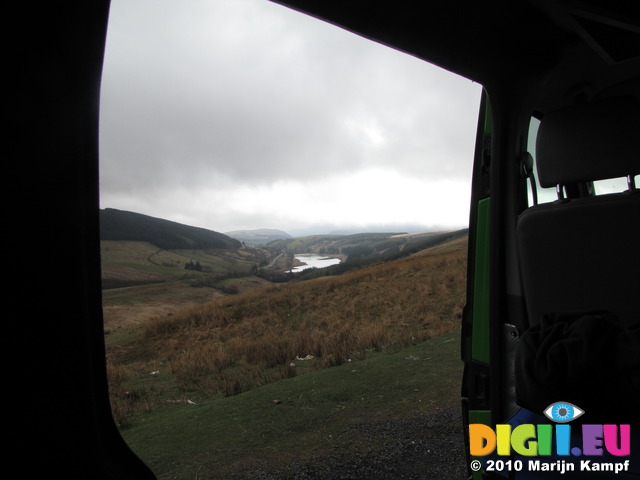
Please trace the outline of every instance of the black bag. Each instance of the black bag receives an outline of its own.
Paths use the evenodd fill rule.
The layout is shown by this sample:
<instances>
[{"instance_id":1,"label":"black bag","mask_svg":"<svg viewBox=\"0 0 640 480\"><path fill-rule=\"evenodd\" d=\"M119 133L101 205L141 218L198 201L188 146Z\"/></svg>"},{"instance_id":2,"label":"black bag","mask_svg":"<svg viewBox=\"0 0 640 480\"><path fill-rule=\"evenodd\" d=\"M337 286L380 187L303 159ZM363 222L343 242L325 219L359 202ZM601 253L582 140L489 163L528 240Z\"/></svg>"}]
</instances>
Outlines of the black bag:
<instances>
[{"instance_id":1,"label":"black bag","mask_svg":"<svg viewBox=\"0 0 640 480\"><path fill-rule=\"evenodd\" d=\"M519 405L540 414L551 404L559 401L572 403L585 411L580 423L593 423L626 424L640 420L640 322L624 330L619 324L615 315L607 312L547 314L539 324L532 327L522 334L517 349L515 363L516 396Z\"/></svg>"}]
</instances>

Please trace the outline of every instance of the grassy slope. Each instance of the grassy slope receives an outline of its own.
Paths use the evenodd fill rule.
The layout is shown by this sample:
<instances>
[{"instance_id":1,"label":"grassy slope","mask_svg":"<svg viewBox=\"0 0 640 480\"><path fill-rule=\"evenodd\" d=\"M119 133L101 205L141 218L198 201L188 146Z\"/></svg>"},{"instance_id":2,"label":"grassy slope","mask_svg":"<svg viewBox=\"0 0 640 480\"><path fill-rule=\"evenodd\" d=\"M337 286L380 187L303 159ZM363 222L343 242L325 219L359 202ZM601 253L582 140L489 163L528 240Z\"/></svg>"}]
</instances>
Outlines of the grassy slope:
<instances>
[{"instance_id":1,"label":"grassy slope","mask_svg":"<svg viewBox=\"0 0 640 480\"><path fill-rule=\"evenodd\" d=\"M115 417L126 419L123 435L133 448L156 472L159 478L229 478L231 471L243 472L259 468L274 468L291 461L300 461L335 451L365 451L376 446L343 431L350 424L395 417L410 418L420 412L441 408L458 409L461 367L457 331L464 293L465 242L459 241L411 257L353 271L347 274L263 289L216 301L214 311L226 310L229 337L250 336L242 333L242 325L250 325L248 332L258 329L279 332L283 325L272 322L293 315L295 326L305 322L307 328L324 324L328 332L318 336L324 342L336 328L329 320L331 316L345 325L363 325L357 336L373 337L379 348L366 348L350 362L324 370L317 369L337 363L318 358L311 361L296 361L297 377L272 382L283 375L267 375L260 365L252 367L259 382L244 393L227 397L214 394L201 377L188 384L177 377L189 362L202 363L200 346L217 349L214 340L221 326L201 321L215 319L201 297L190 300L201 307L177 311L176 306L190 290L168 289L159 297L112 293L104 310L123 307L123 298L131 303L127 318L136 317L107 336L111 392ZM417 341L381 342L380 332L420 334ZM243 355L232 360L225 375L236 374L249 364L244 346ZM139 308L156 304L157 315L141 316ZM218 378L222 372L205 368L199 375ZM189 289L197 295L212 289ZM270 368L271 373L287 368L279 365ZM214 350L203 350L205 358ZM187 399L195 401L196 405L186 404ZM372 334L367 322L375 327Z\"/></svg>"},{"instance_id":2,"label":"grassy slope","mask_svg":"<svg viewBox=\"0 0 640 480\"><path fill-rule=\"evenodd\" d=\"M102 278L106 286L110 283L117 287L119 281L123 286L139 284L147 284L156 282L181 280L186 281L209 274L217 274L222 275L231 273L236 274L249 273L254 265L268 258L267 253L259 249L251 247L243 247L236 250L163 250L148 242L120 241L101 241ZM200 263L205 272L197 272L190 270L185 270L185 264L196 261Z\"/></svg>"},{"instance_id":3,"label":"grassy slope","mask_svg":"<svg viewBox=\"0 0 640 480\"><path fill-rule=\"evenodd\" d=\"M434 255L422 255L352 271L342 275L280 285L217 301L211 304L148 322L139 343L151 347L156 357L166 361L180 387L186 391L204 391L209 395L232 394L289 376L288 365L297 356L314 355L313 367L322 368L361 358L370 350L385 350L401 348L453 330L459 326L464 298L465 274L465 255L461 250Z\"/></svg>"},{"instance_id":4,"label":"grassy slope","mask_svg":"<svg viewBox=\"0 0 640 480\"><path fill-rule=\"evenodd\" d=\"M124 438L138 455L149 465L159 478L186 479L203 478L241 478L251 471L279 469L291 462L306 462L325 455L363 454L382 445L385 438L366 438L354 430L347 430L349 426L395 418L410 418L421 413L458 408L461 368L458 333L451 333L392 354L377 353L362 361L344 365L277 382L236 396L198 401L196 405L181 403L169 408L142 415L136 427L124 430Z\"/></svg>"},{"instance_id":5,"label":"grassy slope","mask_svg":"<svg viewBox=\"0 0 640 480\"><path fill-rule=\"evenodd\" d=\"M449 237L460 236L466 236L465 230L447 232L447 231L406 234L380 233L366 233L347 235L315 235L277 240L267 244L272 248L297 253L315 253L324 252L328 254L337 253L347 253L355 248L364 248L373 257L382 255L389 250L401 250L405 248L427 248L439 241L447 241Z\"/></svg>"}]
</instances>

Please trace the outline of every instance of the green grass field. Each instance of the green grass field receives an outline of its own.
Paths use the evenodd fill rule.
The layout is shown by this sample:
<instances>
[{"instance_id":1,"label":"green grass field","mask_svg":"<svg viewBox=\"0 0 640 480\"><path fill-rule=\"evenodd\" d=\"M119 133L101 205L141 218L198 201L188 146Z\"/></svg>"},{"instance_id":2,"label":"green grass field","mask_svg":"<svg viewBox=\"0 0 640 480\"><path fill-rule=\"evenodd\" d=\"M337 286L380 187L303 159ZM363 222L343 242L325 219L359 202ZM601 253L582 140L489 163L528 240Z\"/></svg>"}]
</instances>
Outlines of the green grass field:
<instances>
[{"instance_id":1,"label":"green grass field","mask_svg":"<svg viewBox=\"0 0 640 480\"><path fill-rule=\"evenodd\" d=\"M131 447L150 467L159 479L230 478L245 478L251 471L280 469L292 462L303 463L327 455L360 455L378 448L391 439L365 437L349 426L400 418L408 419L424 413L458 409L462 366L459 353L459 333L450 333L393 353L372 353L364 360L283 380L234 396L212 399L193 397L191 405L182 399L169 407L139 414L133 427L123 430L122 434ZM158 376L150 377L149 382L162 382L162 371Z\"/></svg>"}]
</instances>

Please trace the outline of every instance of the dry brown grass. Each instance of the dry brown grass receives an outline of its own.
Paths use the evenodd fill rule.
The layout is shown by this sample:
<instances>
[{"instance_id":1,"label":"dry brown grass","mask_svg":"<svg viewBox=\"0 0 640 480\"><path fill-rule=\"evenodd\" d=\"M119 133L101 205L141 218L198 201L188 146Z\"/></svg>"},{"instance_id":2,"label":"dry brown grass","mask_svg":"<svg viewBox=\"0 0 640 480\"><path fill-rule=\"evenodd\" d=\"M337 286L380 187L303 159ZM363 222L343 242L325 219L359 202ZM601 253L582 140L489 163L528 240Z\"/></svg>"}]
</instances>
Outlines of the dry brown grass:
<instances>
[{"instance_id":1,"label":"dry brown grass","mask_svg":"<svg viewBox=\"0 0 640 480\"><path fill-rule=\"evenodd\" d=\"M459 329L465 296L466 248L460 244L450 250L422 254L354 271L338 276L274 286L223 299L169 316L158 317L148 322L144 329L143 343L169 364L179 386L184 391L198 391L210 395L233 395L257 386L294 375L303 365L306 370L328 367L364 357L371 350L394 350ZM313 355L313 360L300 361L295 358Z\"/></svg>"}]
</instances>

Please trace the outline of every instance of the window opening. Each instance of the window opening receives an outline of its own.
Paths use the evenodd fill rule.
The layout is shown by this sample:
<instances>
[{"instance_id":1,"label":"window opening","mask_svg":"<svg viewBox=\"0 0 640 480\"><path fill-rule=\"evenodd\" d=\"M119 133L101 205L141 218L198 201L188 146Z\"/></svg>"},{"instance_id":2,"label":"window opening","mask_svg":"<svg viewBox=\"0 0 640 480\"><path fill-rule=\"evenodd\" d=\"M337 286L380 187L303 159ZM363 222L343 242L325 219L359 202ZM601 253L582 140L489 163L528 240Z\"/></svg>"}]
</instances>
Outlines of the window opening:
<instances>
[{"instance_id":1,"label":"window opening","mask_svg":"<svg viewBox=\"0 0 640 480\"><path fill-rule=\"evenodd\" d=\"M627 177L594 181L594 189L596 195L602 195L606 194L623 192L629 190L630 188L637 189L639 184L638 180L640 176L636 176L632 178L631 186L630 181Z\"/></svg>"},{"instance_id":2,"label":"window opening","mask_svg":"<svg viewBox=\"0 0 640 480\"><path fill-rule=\"evenodd\" d=\"M544 188L540 186L537 176L536 165L536 140L540 122L540 120L535 117L531 117L530 122L527 141L527 149L533 160L533 166L532 168L535 187L532 187L531 182L527 182L527 189L529 206L534 206L532 205L552 202L557 200L557 193L555 188Z\"/></svg>"},{"instance_id":3,"label":"window opening","mask_svg":"<svg viewBox=\"0 0 640 480\"><path fill-rule=\"evenodd\" d=\"M225 478L227 473L278 470L293 462L306 463L321 453L337 458L376 450L385 434L397 435L398 453L412 447L406 440L432 451L449 444L428 439L426 425L434 422L456 442L460 441L459 396L462 369L457 348L466 284L466 236L474 142L481 86L420 61L266 1L199 1L169 2L113 0L112 4L101 94L101 214L104 318L112 411L124 439L160 478ZM362 274L351 269L317 281L324 268L290 275L295 263L310 262L304 253L340 259L340 266L360 265ZM464 474L466 466L461 448L458 460L448 450L437 457ZM375 257L380 266L366 264Z\"/></svg>"}]
</instances>

